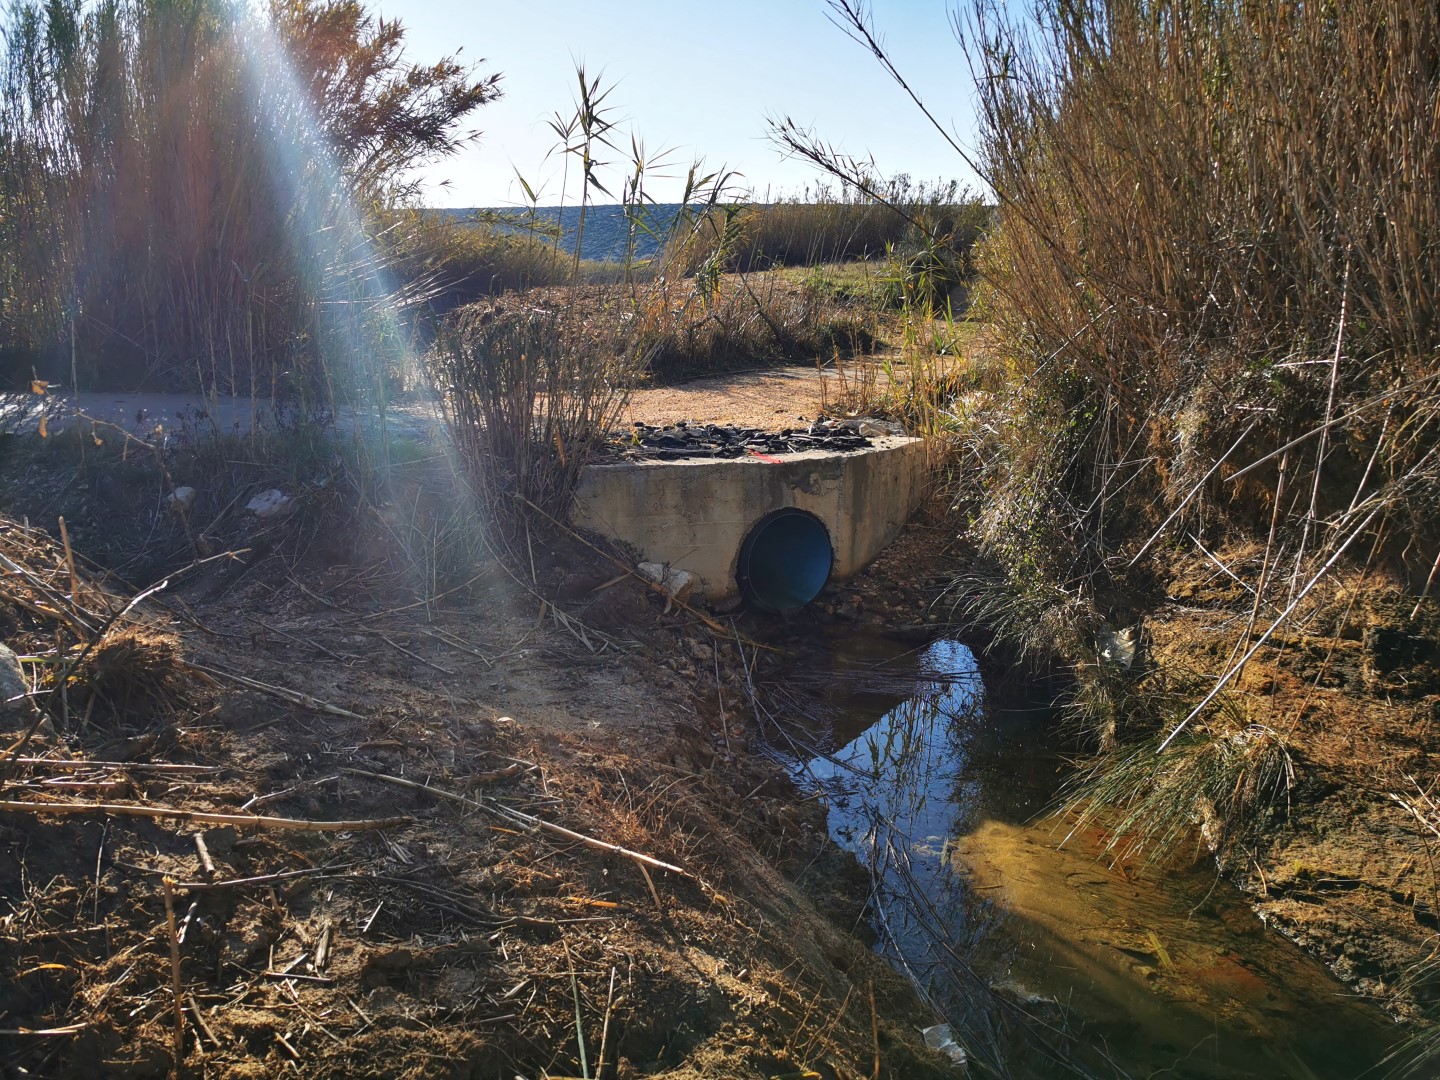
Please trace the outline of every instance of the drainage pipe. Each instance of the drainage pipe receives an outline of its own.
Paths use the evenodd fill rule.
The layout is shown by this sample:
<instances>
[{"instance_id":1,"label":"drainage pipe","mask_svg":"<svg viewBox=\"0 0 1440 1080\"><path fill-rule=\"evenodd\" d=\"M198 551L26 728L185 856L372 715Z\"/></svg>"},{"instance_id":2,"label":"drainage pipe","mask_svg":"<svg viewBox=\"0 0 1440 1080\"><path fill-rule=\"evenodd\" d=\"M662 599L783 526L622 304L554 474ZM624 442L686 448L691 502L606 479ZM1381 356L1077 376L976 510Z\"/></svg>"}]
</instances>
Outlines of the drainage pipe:
<instances>
[{"instance_id":1,"label":"drainage pipe","mask_svg":"<svg viewBox=\"0 0 1440 1080\"><path fill-rule=\"evenodd\" d=\"M794 611L813 600L829 581L834 558L830 536L823 522L813 514L788 506L768 514L753 526L741 546L737 562L736 579L745 600L752 607L773 612Z\"/></svg>"}]
</instances>

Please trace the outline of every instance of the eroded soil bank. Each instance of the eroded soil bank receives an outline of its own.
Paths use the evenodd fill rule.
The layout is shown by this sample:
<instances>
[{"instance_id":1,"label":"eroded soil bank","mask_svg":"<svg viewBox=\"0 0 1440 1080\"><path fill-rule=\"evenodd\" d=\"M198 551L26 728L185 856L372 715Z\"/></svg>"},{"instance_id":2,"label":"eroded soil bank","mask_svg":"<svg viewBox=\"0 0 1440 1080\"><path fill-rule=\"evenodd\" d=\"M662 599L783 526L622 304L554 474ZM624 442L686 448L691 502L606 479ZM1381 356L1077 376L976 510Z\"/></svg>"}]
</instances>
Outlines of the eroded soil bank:
<instances>
[{"instance_id":1,"label":"eroded soil bank","mask_svg":"<svg viewBox=\"0 0 1440 1080\"><path fill-rule=\"evenodd\" d=\"M0 544L43 582L69 592L65 551L36 524L66 513L80 574L79 609L116 611L137 588L84 563L88 539L117 567L124 536L188 563L197 533L218 554L136 609L140 625L118 625L72 685L63 742L30 745L26 756L90 761L63 767L42 760L11 770L0 836L5 1067L43 1076L167 1075L225 1076L845 1076L951 1076L949 1063L925 1049L916 1029L932 1020L904 980L875 956L864 937L858 867L826 840L821 808L798 801L782 770L754 751L747 683L772 627L709 625L657 598L582 545L531 542L523 576L487 559L453 584L438 584L413 550L396 548L396 526L414 507L357 510L330 485L310 484L293 513L267 522L231 509L212 491L191 529L155 499L156 477L77 468L60 452L10 449ZM56 621L7 579L0 636L24 657L27 674L56 663ZM198 819L135 817L133 808L277 817L310 827L240 827ZM126 810L62 814L57 804L104 803ZM171 943L179 956L180 1016L175 1014ZM129 567L156 578L153 559Z\"/></svg>"},{"instance_id":2,"label":"eroded soil bank","mask_svg":"<svg viewBox=\"0 0 1440 1080\"><path fill-rule=\"evenodd\" d=\"M1224 868L1249 895L1262 919L1321 959L1359 994L1406 1020L1416 1020L1435 999L1435 987L1416 977L1440 927L1440 886L1434 858L1440 823L1435 787L1440 770L1440 604L1417 596L1383 574L1356 568L1326 582L1313 603L1262 647L1238 681L1234 696L1251 724L1264 725L1284 741L1295 770L1290 790L1255 835L1238 843L1223 857ZM1217 560L1182 560L1170 565L1162 585L1168 598L1144 622L1152 664L1202 683L1218 678L1231 663L1235 642L1253 606L1254 597L1215 565L1219 561L1240 577L1257 570L1264 551L1250 546L1216 553Z\"/></svg>"}]
</instances>

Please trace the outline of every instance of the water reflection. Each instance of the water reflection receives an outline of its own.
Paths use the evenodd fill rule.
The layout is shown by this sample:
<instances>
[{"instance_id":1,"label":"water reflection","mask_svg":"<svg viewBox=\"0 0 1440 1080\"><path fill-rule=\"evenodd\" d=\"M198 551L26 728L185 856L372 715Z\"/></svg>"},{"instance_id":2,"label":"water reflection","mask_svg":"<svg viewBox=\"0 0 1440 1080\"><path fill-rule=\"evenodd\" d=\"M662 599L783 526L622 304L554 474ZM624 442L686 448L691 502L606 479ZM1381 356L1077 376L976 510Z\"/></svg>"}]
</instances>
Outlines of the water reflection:
<instances>
[{"instance_id":1,"label":"water reflection","mask_svg":"<svg viewBox=\"0 0 1440 1080\"><path fill-rule=\"evenodd\" d=\"M1065 831L1040 814L1053 795L1060 767L1045 709L990 709L973 655L961 644L941 640L916 654L878 663L876 642L848 642L787 680L776 720L800 783L825 792L831 836L868 866L872 884L870 911L879 951L908 975L938 1016L954 1026L978 1071L1007 1076L1149 1076L1331 1080L1360 1076L1380 1060L1394 1032L1379 1011L1347 997L1343 986L1286 940L1264 928L1238 894L1205 869L1155 871L1113 867L1098 858L1097 837L1081 835L1059 850Z\"/></svg>"}]
</instances>

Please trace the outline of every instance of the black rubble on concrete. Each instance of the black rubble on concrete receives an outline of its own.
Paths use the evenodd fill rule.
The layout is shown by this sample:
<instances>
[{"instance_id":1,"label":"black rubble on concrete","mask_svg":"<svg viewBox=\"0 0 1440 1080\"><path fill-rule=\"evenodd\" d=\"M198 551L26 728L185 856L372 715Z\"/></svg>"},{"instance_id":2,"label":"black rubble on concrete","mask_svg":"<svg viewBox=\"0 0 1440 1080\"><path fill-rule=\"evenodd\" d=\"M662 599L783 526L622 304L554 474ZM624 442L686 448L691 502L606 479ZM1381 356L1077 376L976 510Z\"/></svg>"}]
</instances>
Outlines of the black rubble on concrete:
<instances>
[{"instance_id":1,"label":"black rubble on concrete","mask_svg":"<svg viewBox=\"0 0 1440 1080\"><path fill-rule=\"evenodd\" d=\"M656 427L636 421L629 435L617 435L608 442L605 449L610 455L629 460L674 460L708 458L737 458L749 455L768 456L814 450L846 452L872 447L871 439L860 433L860 420L835 421L820 418L801 429L785 429L779 432L766 432L759 429L719 425L693 425L682 421L670 426Z\"/></svg>"}]
</instances>

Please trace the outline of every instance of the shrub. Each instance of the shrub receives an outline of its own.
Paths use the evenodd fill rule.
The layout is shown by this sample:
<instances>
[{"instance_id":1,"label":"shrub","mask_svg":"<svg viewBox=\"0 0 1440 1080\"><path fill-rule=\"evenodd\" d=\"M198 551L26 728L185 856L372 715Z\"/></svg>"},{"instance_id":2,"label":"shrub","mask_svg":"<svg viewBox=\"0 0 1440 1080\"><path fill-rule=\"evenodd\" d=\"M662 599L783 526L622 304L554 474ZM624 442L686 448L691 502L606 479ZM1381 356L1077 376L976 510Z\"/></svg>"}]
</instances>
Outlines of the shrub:
<instances>
[{"instance_id":1,"label":"shrub","mask_svg":"<svg viewBox=\"0 0 1440 1080\"><path fill-rule=\"evenodd\" d=\"M536 512L563 519L578 472L608 433L616 427L642 366L623 327L623 307L615 302L590 306L584 319L567 318L564 311L533 308L496 311L478 307L459 312L447 322L431 355L435 379L443 387L447 425L474 490L481 494L502 523L533 518Z\"/></svg>"}]
</instances>

